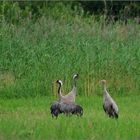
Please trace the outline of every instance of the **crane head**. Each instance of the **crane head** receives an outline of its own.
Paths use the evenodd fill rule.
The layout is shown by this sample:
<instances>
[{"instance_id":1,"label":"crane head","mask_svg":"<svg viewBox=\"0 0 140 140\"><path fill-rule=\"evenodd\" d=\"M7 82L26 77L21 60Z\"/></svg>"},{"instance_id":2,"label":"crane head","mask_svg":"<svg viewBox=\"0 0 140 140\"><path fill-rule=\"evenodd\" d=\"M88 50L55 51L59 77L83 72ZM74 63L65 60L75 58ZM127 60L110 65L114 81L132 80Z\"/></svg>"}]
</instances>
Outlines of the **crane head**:
<instances>
[{"instance_id":1,"label":"crane head","mask_svg":"<svg viewBox=\"0 0 140 140\"><path fill-rule=\"evenodd\" d=\"M56 83L60 84L62 87L63 84L61 80L57 80Z\"/></svg>"},{"instance_id":2,"label":"crane head","mask_svg":"<svg viewBox=\"0 0 140 140\"><path fill-rule=\"evenodd\" d=\"M99 82L104 85L106 84L106 79L105 81L104 79Z\"/></svg>"},{"instance_id":3,"label":"crane head","mask_svg":"<svg viewBox=\"0 0 140 140\"><path fill-rule=\"evenodd\" d=\"M73 79L80 77L79 76L79 74L74 74Z\"/></svg>"}]
</instances>

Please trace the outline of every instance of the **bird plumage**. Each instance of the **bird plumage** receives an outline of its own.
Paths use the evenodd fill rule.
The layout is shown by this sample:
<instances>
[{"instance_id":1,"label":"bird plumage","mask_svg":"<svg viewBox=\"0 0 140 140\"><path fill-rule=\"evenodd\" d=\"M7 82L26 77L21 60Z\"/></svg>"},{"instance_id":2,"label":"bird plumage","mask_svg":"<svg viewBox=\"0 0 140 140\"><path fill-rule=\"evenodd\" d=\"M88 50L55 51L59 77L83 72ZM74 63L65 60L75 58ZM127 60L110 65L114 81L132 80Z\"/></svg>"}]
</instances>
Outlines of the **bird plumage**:
<instances>
[{"instance_id":1,"label":"bird plumage","mask_svg":"<svg viewBox=\"0 0 140 140\"><path fill-rule=\"evenodd\" d=\"M82 116L83 114L83 108L79 105L75 105L74 109L72 110L72 114L76 114L78 116Z\"/></svg>"},{"instance_id":2,"label":"bird plumage","mask_svg":"<svg viewBox=\"0 0 140 140\"><path fill-rule=\"evenodd\" d=\"M61 80L57 80L56 82L58 85L58 94L59 102L62 102L63 97L61 89L63 84Z\"/></svg>"},{"instance_id":3,"label":"bird plumage","mask_svg":"<svg viewBox=\"0 0 140 140\"><path fill-rule=\"evenodd\" d=\"M73 87L71 91L66 95L62 95L61 91L62 81L61 80L57 80L57 82L59 85L58 93L59 97L59 101L61 102L68 103L74 103L75 102L76 92L76 79L78 78L78 74L75 74L73 77Z\"/></svg>"},{"instance_id":4,"label":"bird plumage","mask_svg":"<svg viewBox=\"0 0 140 140\"><path fill-rule=\"evenodd\" d=\"M78 116L82 116L83 114L83 108L81 106L74 103L59 103L59 107L60 111L61 112L67 115L69 115L74 114Z\"/></svg>"},{"instance_id":5,"label":"bird plumage","mask_svg":"<svg viewBox=\"0 0 140 140\"><path fill-rule=\"evenodd\" d=\"M76 79L78 75L74 75L73 80L73 88L71 92L67 95L63 96L61 90L62 84L63 84L61 80L58 80L56 81L58 85L58 94L59 100L54 102L51 106L50 108L52 116L52 117L56 117L57 118L60 113L63 113L67 115L74 114L79 115L77 116L82 116L83 114L83 108L79 105L77 105L73 102L75 101L74 98L76 95L76 84L75 77Z\"/></svg>"},{"instance_id":6,"label":"bird plumage","mask_svg":"<svg viewBox=\"0 0 140 140\"><path fill-rule=\"evenodd\" d=\"M73 77L73 87L71 91L66 95L65 94L65 98L67 98L69 102L74 103L75 102L76 92L76 79L78 78L78 74L75 74Z\"/></svg>"},{"instance_id":7,"label":"bird plumage","mask_svg":"<svg viewBox=\"0 0 140 140\"><path fill-rule=\"evenodd\" d=\"M113 99L108 92L106 88L106 80L101 80L101 82L103 85L104 90L103 93L103 108L105 112L105 113L109 115L109 117L116 118L118 118L118 114L119 112L118 107L116 103Z\"/></svg>"},{"instance_id":8,"label":"bird plumage","mask_svg":"<svg viewBox=\"0 0 140 140\"><path fill-rule=\"evenodd\" d=\"M59 105L59 103L60 102L57 101L53 102L53 103L50 108L50 109L52 116L52 117L56 117L57 118L60 113L61 113Z\"/></svg>"},{"instance_id":9,"label":"bird plumage","mask_svg":"<svg viewBox=\"0 0 140 140\"><path fill-rule=\"evenodd\" d=\"M57 118L59 114L63 113L64 114L68 116L69 115L73 114L78 116L82 116L83 114L83 108L79 105L77 105L73 103L62 103L64 102L61 103L56 101L51 105L50 109L52 116L52 117L56 117Z\"/></svg>"}]
</instances>

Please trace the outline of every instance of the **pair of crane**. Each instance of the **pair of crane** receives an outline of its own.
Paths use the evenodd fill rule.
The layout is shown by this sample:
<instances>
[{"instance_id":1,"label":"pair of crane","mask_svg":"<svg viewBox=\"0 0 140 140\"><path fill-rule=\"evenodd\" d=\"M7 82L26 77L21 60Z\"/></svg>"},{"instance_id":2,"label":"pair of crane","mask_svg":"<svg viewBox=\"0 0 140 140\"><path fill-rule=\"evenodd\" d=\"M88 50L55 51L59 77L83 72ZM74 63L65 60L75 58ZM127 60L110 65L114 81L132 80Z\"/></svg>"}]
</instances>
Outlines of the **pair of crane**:
<instances>
[{"instance_id":1,"label":"pair of crane","mask_svg":"<svg viewBox=\"0 0 140 140\"><path fill-rule=\"evenodd\" d=\"M75 105L76 89L76 79L78 78L78 74L75 74L73 77L73 87L71 91L66 95L64 95L66 96L62 95L61 89L62 85L62 81L60 80L58 80L56 81L58 85L58 97L59 97L58 101L56 101L52 104L50 108L52 116L52 117L56 117L57 118L59 114L63 113L67 115L74 114L78 116L82 116L83 114L83 109L80 105L76 104Z\"/></svg>"},{"instance_id":2,"label":"pair of crane","mask_svg":"<svg viewBox=\"0 0 140 140\"><path fill-rule=\"evenodd\" d=\"M102 84L103 88L103 108L105 112L108 116L112 118L116 118L117 119L119 115L119 112L118 107L116 103L110 95L107 90L106 85L106 80L101 80L100 83ZM57 80L58 88L58 95L59 99L58 103L70 104L74 104L75 103L76 93L77 95L76 88L76 81L78 78L78 74L75 74L73 77L73 87L71 91L66 95L62 95L61 89L62 85L62 81L61 80Z\"/></svg>"}]
</instances>

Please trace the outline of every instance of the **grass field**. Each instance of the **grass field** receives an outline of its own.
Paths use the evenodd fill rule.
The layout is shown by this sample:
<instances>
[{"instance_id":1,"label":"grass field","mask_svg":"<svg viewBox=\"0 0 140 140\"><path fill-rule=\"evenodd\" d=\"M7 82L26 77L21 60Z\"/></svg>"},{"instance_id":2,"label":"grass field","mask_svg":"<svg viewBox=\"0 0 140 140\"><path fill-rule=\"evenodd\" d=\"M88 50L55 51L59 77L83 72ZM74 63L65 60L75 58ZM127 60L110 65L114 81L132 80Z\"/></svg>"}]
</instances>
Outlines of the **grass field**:
<instances>
[{"instance_id":1,"label":"grass field","mask_svg":"<svg viewBox=\"0 0 140 140\"><path fill-rule=\"evenodd\" d=\"M77 96L77 103L83 106L84 110L84 114L81 118L76 116L67 117L62 114L56 119L52 119L49 108L52 101L56 100L56 98L40 97L36 98L20 99L6 99L4 100L0 99L0 140L7 139L44 139L55 140L59 139L63 140L67 139L68 140L92 140L97 139L110 140L114 139L116 140L120 139L129 140L140 140L140 106L139 102L140 96L132 96L120 97L116 96L114 97L118 104L120 109L119 116L118 120L108 118L105 114L102 107L102 96L81 97Z\"/></svg>"}]
</instances>

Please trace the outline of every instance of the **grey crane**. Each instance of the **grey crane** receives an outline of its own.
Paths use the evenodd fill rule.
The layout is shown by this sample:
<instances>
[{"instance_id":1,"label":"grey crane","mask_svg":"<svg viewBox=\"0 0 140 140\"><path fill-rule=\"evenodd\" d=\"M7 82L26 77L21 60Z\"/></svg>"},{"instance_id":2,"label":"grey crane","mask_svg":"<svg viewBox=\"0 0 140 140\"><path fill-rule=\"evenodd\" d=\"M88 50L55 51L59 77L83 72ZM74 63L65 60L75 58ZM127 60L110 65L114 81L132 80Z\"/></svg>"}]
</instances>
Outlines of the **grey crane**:
<instances>
[{"instance_id":1,"label":"grey crane","mask_svg":"<svg viewBox=\"0 0 140 140\"><path fill-rule=\"evenodd\" d=\"M61 112L67 115L67 116L73 114L73 115L82 116L83 114L83 108L81 106L74 103L60 103L59 106L60 104L59 109L60 107L60 112Z\"/></svg>"},{"instance_id":2,"label":"grey crane","mask_svg":"<svg viewBox=\"0 0 140 140\"><path fill-rule=\"evenodd\" d=\"M58 94L59 100L52 103L51 107L50 108L50 112L51 110L52 117L56 117L56 119L61 112L60 109L60 101L62 97L61 89L62 85L63 84L61 80L57 80L56 82L58 85Z\"/></svg>"},{"instance_id":3,"label":"grey crane","mask_svg":"<svg viewBox=\"0 0 140 140\"><path fill-rule=\"evenodd\" d=\"M83 114L83 108L79 105L74 104L76 103L69 102L69 100L68 100L69 98L65 98L65 96L63 96L61 92L62 82L61 80L57 80L56 82L58 83L58 92L59 100L54 102L51 106L50 109L52 116L52 117L56 117L57 118L60 113L63 113L67 115L72 114L76 114L78 116L82 116ZM76 86L72 87L75 88L75 87Z\"/></svg>"},{"instance_id":4,"label":"grey crane","mask_svg":"<svg viewBox=\"0 0 140 140\"><path fill-rule=\"evenodd\" d=\"M67 116L72 115L70 114L74 115L81 116L83 115L83 108L81 106L74 103L62 103L64 102L61 103L57 101L56 101L51 105L50 109L52 116L52 117L56 117L57 118L59 114L63 113L64 114Z\"/></svg>"},{"instance_id":5,"label":"grey crane","mask_svg":"<svg viewBox=\"0 0 140 140\"><path fill-rule=\"evenodd\" d=\"M72 114L76 114L78 116L82 116L83 114L83 108L79 105L75 105L75 106L72 111Z\"/></svg>"},{"instance_id":6,"label":"grey crane","mask_svg":"<svg viewBox=\"0 0 140 140\"><path fill-rule=\"evenodd\" d=\"M59 86L60 88L58 92L59 97L59 101L65 103L74 103L75 102L76 92L76 79L78 78L78 74L75 74L73 77L73 87L71 91L66 95L62 95L61 91L62 81L61 80L57 80L57 83L59 83Z\"/></svg>"},{"instance_id":7,"label":"grey crane","mask_svg":"<svg viewBox=\"0 0 140 140\"><path fill-rule=\"evenodd\" d=\"M50 108L50 109L52 116L52 117L56 117L57 118L60 113L62 113L59 106L59 102L57 101L53 102L53 103Z\"/></svg>"},{"instance_id":8,"label":"grey crane","mask_svg":"<svg viewBox=\"0 0 140 140\"><path fill-rule=\"evenodd\" d=\"M114 100L113 99L109 94L106 88L106 80L101 80L100 82L103 86L103 108L105 112L105 113L109 115L109 117L116 118L117 119L119 115L118 114L119 112L118 107Z\"/></svg>"},{"instance_id":9,"label":"grey crane","mask_svg":"<svg viewBox=\"0 0 140 140\"><path fill-rule=\"evenodd\" d=\"M62 81L61 80L57 80L56 83L58 83L58 96L59 100L57 100L61 103L70 103L70 98L65 95L64 97L62 94L61 88L62 86Z\"/></svg>"},{"instance_id":10,"label":"grey crane","mask_svg":"<svg viewBox=\"0 0 140 140\"><path fill-rule=\"evenodd\" d=\"M64 100L64 96L62 94L61 88L63 84L61 80L57 80L56 82L58 85L58 94L59 102L63 102L61 101Z\"/></svg>"}]
</instances>

